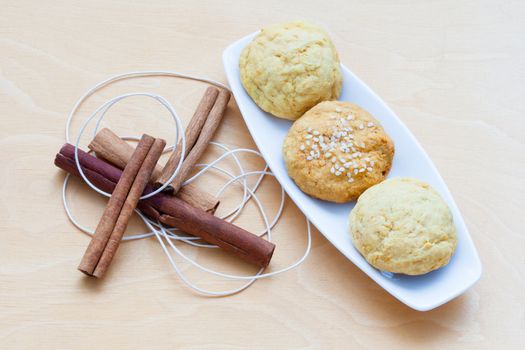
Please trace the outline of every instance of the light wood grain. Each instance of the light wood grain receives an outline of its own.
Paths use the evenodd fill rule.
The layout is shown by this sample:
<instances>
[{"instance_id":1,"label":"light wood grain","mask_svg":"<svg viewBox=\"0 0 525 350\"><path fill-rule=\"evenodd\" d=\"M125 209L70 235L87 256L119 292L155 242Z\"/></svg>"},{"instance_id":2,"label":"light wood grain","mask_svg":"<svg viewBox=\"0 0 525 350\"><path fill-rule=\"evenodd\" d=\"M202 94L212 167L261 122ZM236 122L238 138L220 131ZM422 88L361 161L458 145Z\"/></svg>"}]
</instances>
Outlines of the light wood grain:
<instances>
[{"instance_id":1,"label":"light wood grain","mask_svg":"<svg viewBox=\"0 0 525 350\"><path fill-rule=\"evenodd\" d=\"M523 36L525 5L522 1L276 1L229 1L202 3L191 1L21 1L1 3L0 40L0 191L0 348L81 349L107 348L202 349L276 348L343 348L395 349L522 348L525 341L525 220L523 200L525 196L525 43ZM220 55L225 45L267 24L299 18L317 22L330 32L343 62L385 99L414 133L437 165L462 211L485 269L480 282L458 299L425 314L411 310L388 295L314 231L312 256L300 268L275 278L257 282L251 289L234 297L209 299L194 295L174 276L158 244L153 239L123 243L104 281L88 279L75 269L89 240L66 220L59 195L64 174L52 166L53 157L64 141L63 127L66 115L78 97L90 86L112 74L137 69L169 69L194 73L225 81ZM77 131L81 121L100 104L119 93L149 90L164 94L188 122L206 86L186 81L162 78L127 81L111 86L87 101L72 126ZM166 112L152 102L136 99L115 107L104 124L122 135L148 133L173 142L173 129ZM305 223L298 209L288 200L282 220L275 231L277 247L272 267L282 266L299 256L304 248ZM75 180L71 186L72 206L80 221L93 227L102 212L104 201ZM216 138L232 146L255 147L232 100ZM184 248L189 255L234 272L251 272L252 267L236 266L237 261L219 253ZM205 288L224 288L235 285L195 272L183 264L182 269ZM260 194L273 213L279 196L278 186L269 179ZM263 227L252 205L237 223L253 232ZM239 198L238 189L225 193L223 212ZM218 190L220 176L209 175L199 183ZM246 157L253 168L262 167L262 162ZM143 228L135 221L129 231L137 232ZM206 158L220 153L211 149Z\"/></svg>"}]
</instances>

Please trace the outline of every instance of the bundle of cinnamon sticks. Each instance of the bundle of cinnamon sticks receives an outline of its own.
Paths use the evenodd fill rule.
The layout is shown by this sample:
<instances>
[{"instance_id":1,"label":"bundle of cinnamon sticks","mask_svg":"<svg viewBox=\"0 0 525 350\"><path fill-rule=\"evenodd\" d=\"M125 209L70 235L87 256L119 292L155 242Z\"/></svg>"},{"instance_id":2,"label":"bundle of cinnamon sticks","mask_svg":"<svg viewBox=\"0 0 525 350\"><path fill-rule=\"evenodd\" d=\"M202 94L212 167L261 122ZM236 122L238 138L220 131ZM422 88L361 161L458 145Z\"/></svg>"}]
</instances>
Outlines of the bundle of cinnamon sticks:
<instances>
[{"instance_id":1,"label":"bundle of cinnamon sticks","mask_svg":"<svg viewBox=\"0 0 525 350\"><path fill-rule=\"evenodd\" d=\"M82 172L93 184L104 191L112 193L92 239L79 265L79 270L90 276L102 277L107 270L117 250L133 211L137 208L148 217L165 225L183 230L240 257L245 261L261 267L266 267L269 263L276 245L213 215L219 203L215 197L192 184L181 187L194 165L202 155L218 127L225 111L230 95L228 91L211 87L206 90L185 132L186 144L183 161L179 173L167 186L165 191L143 200L139 197L150 193L164 184L170 179L182 156L180 143L163 168L156 164L165 146L165 141L144 134L135 149L108 129L101 130L88 146L96 153L97 158L79 149L78 159ZM73 175L80 176L75 159L75 147L66 143L55 157L55 165Z\"/></svg>"}]
</instances>

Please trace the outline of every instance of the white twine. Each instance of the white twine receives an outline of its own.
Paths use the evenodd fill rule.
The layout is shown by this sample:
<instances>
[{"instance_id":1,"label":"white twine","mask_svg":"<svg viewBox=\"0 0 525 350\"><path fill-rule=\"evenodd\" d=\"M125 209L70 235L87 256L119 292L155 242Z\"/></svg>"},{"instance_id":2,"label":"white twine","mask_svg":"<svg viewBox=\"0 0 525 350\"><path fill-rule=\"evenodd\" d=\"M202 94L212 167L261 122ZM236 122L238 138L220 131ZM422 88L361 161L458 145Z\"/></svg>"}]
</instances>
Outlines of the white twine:
<instances>
[{"instance_id":1,"label":"white twine","mask_svg":"<svg viewBox=\"0 0 525 350\"><path fill-rule=\"evenodd\" d=\"M264 274L262 267L256 274L244 276L228 274L211 269L200 264L183 253L174 242L181 242L195 247L215 249L219 247L205 243L198 237L177 234L177 228L168 228L157 222L151 221L137 209L136 212L150 231L143 233L123 236L124 241L147 238L155 236L175 272L186 285L194 291L204 295L217 297L235 294L246 289L258 279L270 277L290 270L300 265L307 257L311 248L311 236L310 223L306 219L307 229L307 244L303 255L295 262L283 268ZM272 235L271 231L282 215L285 198L282 186L280 204L277 212L270 222L263 206L256 193L265 176L273 176L266 164L263 170L257 171L245 171L237 155L241 153L254 155L262 158L261 154L255 150L241 148L231 149L217 141L209 144L224 150L223 154L209 164L197 164L196 167L203 168L184 182L183 186L192 182L211 170L224 174L229 178L218 191L216 196L220 197L226 189L235 184L242 186L243 190L243 195L240 202L231 210L220 218L233 223L241 214L246 205L250 200L254 201L263 221L265 229L257 235L272 240ZM174 151L180 141L182 149L180 160L170 179L161 187L155 191L141 197L140 199L148 198L162 191L178 174L183 163L186 144L182 123L171 103L161 96L157 94L145 92L137 92L120 95L106 102L92 113L81 127L75 143L75 160L78 171L85 182L95 191L103 196L110 197L110 194L98 188L87 179L80 165L78 157L78 147L80 140L88 125L92 120L98 117L93 134L95 136L108 110L117 103L127 98L140 96L152 98L166 108L175 122L176 132L175 142L164 150L164 153ZM121 80L139 77L168 76L203 82L229 90L224 84L210 79L183 74L171 71L134 71L113 76L97 84L86 92L75 104L67 119L65 130L66 142L70 143L70 128L74 116L84 101L99 90L113 83ZM176 255L196 268L210 274L232 280L246 281L240 287L224 291L212 291L200 288L192 282L183 274L168 248ZM70 174L66 174L62 189L62 199L65 211L70 221L79 229L89 235L94 235L94 230L80 224L74 216L69 206L67 195ZM216 165L227 158L233 159L240 173L235 174ZM253 176L259 176L252 187L248 186L247 178ZM131 136L123 136L123 140L138 141L139 137Z\"/></svg>"}]
</instances>

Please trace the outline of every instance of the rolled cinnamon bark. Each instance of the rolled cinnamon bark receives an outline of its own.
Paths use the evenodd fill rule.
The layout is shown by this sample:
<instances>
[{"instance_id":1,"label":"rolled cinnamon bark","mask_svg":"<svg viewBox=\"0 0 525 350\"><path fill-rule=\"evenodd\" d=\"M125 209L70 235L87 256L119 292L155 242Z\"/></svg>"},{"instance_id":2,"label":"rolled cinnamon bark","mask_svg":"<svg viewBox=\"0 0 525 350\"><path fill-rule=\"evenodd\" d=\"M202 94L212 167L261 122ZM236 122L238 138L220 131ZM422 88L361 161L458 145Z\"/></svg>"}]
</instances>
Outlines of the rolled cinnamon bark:
<instances>
[{"instance_id":1,"label":"rolled cinnamon bark","mask_svg":"<svg viewBox=\"0 0 525 350\"><path fill-rule=\"evenodd\" d=\"M218 89L214 87L208 87L195 111L193 116L185 130L185 152L184 157L186 157L192 149L199 136L208 116L214 105L219 93ZM180 160L182 153L181 143L178 143L176 151L172 153L158 177L154 177L157 188L161 186L169 180L176 168ZM171 191L173 190L170 186L167 190Z\"/></svg>"},{"instance_id":2,"label":"rolled cinnamon bark","mask_svg":"<svg viewBox=\"0 0 525 350\"><path fill-rule=\"evenodd\" d=\"M214 244L238 256L247 262L262 267L267 266L271 259L275 245L245 230L185 203L179 198L164 193L160 193L152 197L139 201L138 208L146 215L154 220L160 220L168 225L172 225L177 219L181 229L188 233L202 238L209 243ZM79 162L87 178L98 187L107 192L112 192L123 172L104 161L79 150ZM74 145L65 144L55 158L55 165L75 176L79 175L74 159ZM154 187L148 184L142 194L152 193Z\"/></svg>"},{"instance_id":3,"label":"rolled cinnamon bark","mask_svg":"<svg viewBox=\"0 0 525 350\"><path fill-rule=\"evenodd\" d=\"M142 164L154 142L154 138L147 135L143 135L128 165L124 170L110 198L93 236L83 257L78 268L82 272L88 275L93 275L96 267L118 220L123 206Z\"/></svg>"},{"instance_id":4,"label":"rolled cinnamon bark","mask_svg":"<svg viewBox=\"0 0 525 350\"><path fill-rule=\"evenodd\" d=\"M179 198L194 207L205 211L211 214L214 214L220 204L220 200L214 195L202 189L198 185L191 183L182 187L178 192L171 195Z\"/></svg>"},{"instance_id":5,"label":"rolled cinnamon bark","mask_svg":"<svg viewBox=\"0 0 525 350\"><path fill-rule=\"evenodd\" d=\"M234 254L260 267L265 267L269 264L275 248L274 244L252 234L246 235L245 230L226 221L220 219L210 214L204 213L182 201L178 200L167 203L167 211L175 215L170 215L162 214L159 221L164 224L171 227L176 227L193 235L200 237L207 242L218 246L225 250ZM254 246L260 247L260 249L254 250Z\"/></svg>"},{"instance_id":6,"label":"rolled cinnamon bark","mask_svg":"<svg viewBox=\"0 0 525 350\"><path fill-rule=\"evenodd\" d=\"M96 153L97 157L105 159L110 163L123 170L131 158L134 150L134 147L129 144L107 128L102 128L95 136L93 140L89 143L88 148ZM161 174L162 168L160 165L156 165L152 175L154 179Z\"/></svg>"},{"instance_id":7,"label":"rolled cinnamon bark","mask_svg":"<svg viewBox=\"0 0 525 350\"><path fill-rule=\"evenodd\" d=\"M117 135L107 128L102 128L90 143L88 147L97 154L98 158L103 158L117 167L123 169L129 161L134 150L132 146L123 140ZM188 184L180 189L176 195L189 204L212 214L215 212L220 202L216 197L193 184ZM161 174L162 168L157 165L151 179L157 178Z\"/></svg>"},{"instance_id":8,"label":"rolled cinnamon bark","mask_svg":"<svg viewBox=\"0 0 525 350\"><path fill-rule=\"evenodd\" d=\"M221 121L230 98L230 92L226 90L221 90L209 114L198 138L193 147L184 161L178 176L172 181L170 185L173 192L177 193L181 187L183 182L188 176L190 172L204 152L216 131ZM161 184L157 181L156 186Z\"/></svg>"},{"instance_id":9,"label":"rolled cinnamon bark","mask_svg":"<svg viewBox=\"0 0 525 350\"><path fill-rule=\"evenodd\" d=\"M164 140L156 138L141 166L131 187L110 237L94 271L93 276L99 278L103 276L107 270L119 246L130 219L139 201L139 199L150 179L154 168L158 161L166 144Z\"/></svg>"}]
</instances>

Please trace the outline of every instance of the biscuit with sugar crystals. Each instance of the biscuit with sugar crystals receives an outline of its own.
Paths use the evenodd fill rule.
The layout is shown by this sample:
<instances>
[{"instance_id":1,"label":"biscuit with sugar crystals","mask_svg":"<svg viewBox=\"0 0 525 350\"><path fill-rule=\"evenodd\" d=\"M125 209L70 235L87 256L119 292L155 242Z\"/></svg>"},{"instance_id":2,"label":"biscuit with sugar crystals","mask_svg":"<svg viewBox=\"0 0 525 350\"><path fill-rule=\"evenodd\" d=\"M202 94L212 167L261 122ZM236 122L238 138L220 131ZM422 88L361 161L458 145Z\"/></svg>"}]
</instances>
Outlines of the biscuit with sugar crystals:
<instances>
[{"instance_id":1,"label":"biscuit with sugar crystals","mask_svg":"<svg viewBox=\"0 0 525 350\"><path fill-rule=\"evenodd\" d=\"M384 180L390 170L394 154L394 145L377 120L365 110L352 103L337 101L328 101L320 103L308 111L292 125L285 139L283 146L283 156L289 175L300 188L304 192L316 198L339 203L345 202L355 199L368 188Z\"/></svg>"},{"instance_id":2,"label":"biscuit with sugar crystals","mask_svg":"<svg viewBox=\"0 0 525 350\"><path fill-rule=\"evenodd\" d=\"M265 27L242 51L239 64L241 80L245 89L258 106L265 111L281 118L294 120L321 101L337 99L340 93L342 85L342 79L338 55L332 42L326 33L320 27L304 22L291 22Z\"/></svg>"},{"instance_id":3,"label":"biscuit with sugar crystals","mask_svg":"<svg viewBox=\"0 0 525 350\"><path fill-rule=\"evenodd\" d=\"M390 179L370 188L361 195L350 215L350 228L353 244L369 263L380 270L411 275L417 275L424 274L448 264L455 250L457 244L456 231L451 212L442 198L430 185L418 180L407 178Z\"/></svg>"}]
</instances>

